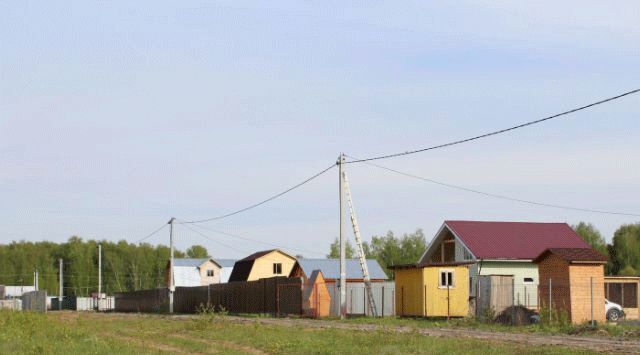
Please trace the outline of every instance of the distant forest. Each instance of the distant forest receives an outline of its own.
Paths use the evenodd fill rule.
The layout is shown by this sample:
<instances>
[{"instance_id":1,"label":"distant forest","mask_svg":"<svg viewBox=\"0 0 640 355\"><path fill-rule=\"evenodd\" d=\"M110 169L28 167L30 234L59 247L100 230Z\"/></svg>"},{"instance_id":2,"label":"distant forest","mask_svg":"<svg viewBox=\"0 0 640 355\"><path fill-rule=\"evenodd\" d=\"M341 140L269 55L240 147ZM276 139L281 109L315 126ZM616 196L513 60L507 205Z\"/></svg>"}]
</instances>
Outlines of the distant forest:
<instances>
[{"instance_id":1,"label":"distant forest","mask_svg":"<svg viewBox=\"0 0 640 355\"><path fill-rule=\"evenodd\" d=\"M66 295L85 296L97 291L98 277L98 242L93 240L86 241L74 236L64 243L38 242L37 243L22 241L0 246L0 285L32 285L34 269L39 271L39 286L53 296L58 293L58 259L62 258L64 262L64 291ZM164 283L164 272L169 258L169 247L162 245L132 244L122 240L118 242L102 241L103 291L111 295L115 292L162 287ZM581 222L572 228L596 249L610 258L604 271L609 275L640 275L640 223L622 225L615 231L610 244L606 243L600 232L590 223ZM416 262L427 246L424 235L420 229L415 232L397 238L392 231L383 236L374 236L364 247L367 256L378 260L387 273L389 265ZM207 250L199 245L195 245L185 251L176 250L175 257L194 257L199 258L208 256ZM338 257L337 239L330 246L328 257ZM354 247L348 246L347 251L348 257L356 257Z\"/></svg>"},{"instance_id":2,"label":"distant forest","mask_svg":"<svg viewBox=\"0 0 640 355\"><path fill-rule=\"evenodd\" d=\"M63 258L64 295L85 296L97 291L98 279L98 242L93 240L85 241L75 236L60 244L49 242L30 242L22 241L0 246L0 285L33 285L34 269L39 271L39 287L48 291L49 295L57 295L59 287L58 278L58 259ZM155 246L146 243L135 245L122 240L116 243L108 241L101 241L102 249L102 276L103 292L110 294L121 291L145 289L164 286L164 275L170 252L169 247L162 245ZM196 245L184 252L176 250L175 257L207 257L207 252L204 247Z\"/></svg>"}]
</instances>

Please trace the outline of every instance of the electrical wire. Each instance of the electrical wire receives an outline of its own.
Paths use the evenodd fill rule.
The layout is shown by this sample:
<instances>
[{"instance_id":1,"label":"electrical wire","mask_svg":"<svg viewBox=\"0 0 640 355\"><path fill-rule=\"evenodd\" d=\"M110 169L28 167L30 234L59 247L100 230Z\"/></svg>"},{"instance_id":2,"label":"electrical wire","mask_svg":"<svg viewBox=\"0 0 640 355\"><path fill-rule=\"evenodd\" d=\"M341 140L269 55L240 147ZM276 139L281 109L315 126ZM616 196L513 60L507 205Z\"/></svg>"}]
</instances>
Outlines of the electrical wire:
<instances>
[{"instance_id":1,"label":"electrical wire","mask_svg":"<svg viewBox=\"0 0 640 355\"><path fill-rule=\"evenodd\" d=\"M333 168L337 164L333 164L321 171L283 191L266 199L259 202L233 212L218 216L204 219L189 221L183 221L179 224L192 224L208 222L222 219L233 216L238 214L260 206L271 201L276 199L294 190L319 177L327 172Z\"/></svg>"},{"instance_id":2,"label":"electrical wire","mask_svg":"<svg viewBox=\"0 0 640 355\"><path fill-rule=\"evenodd\" d=\"M458 140L425 148L380 156L354 160L345 162L345 164L350 164L397 157L419 153L460 144L496 135L540 123L577 112L583 110L628 96L640 92L640 89L636 89L618 95L595 102L550 116L503 129L498 130L472 137Z\"/></svg>"},{"instance_id":3,"label":"electrical wire","mask_svg":"<svg viewBox=\"0 0 640 355\"><path fill-rule=\"evenodd\" d=\"M202 237L208 240L221 245L232 250L245 254L245 253L249 253L248 251L239 249L225 243L219 241L199 231L192 227L187 224L183 224L183 226Z\"/></svg>"},{"instance_id":4,"label":"electrical wire","mask_svg":"<svg viewBox=\"0 0 640 355\"><path fill-rule=\"evenodd\" d=\"M249 238L235 234L230 233L210 228L200 225L193 225L202 229L215 233L228 236L234 238L240 239L253 242L262 244L278 248L296 251L313 254L320 255L325 255L324 253L320 253L316 251L307 250L298 248L292 248L294 247L280 245L258 240Z\"/></svg>"},{"instance_id":5,"label":"electrical wire","mask_svg":"<svg viewBox=\"0 0 640 355\"><path fill-rule=\"evenodd\" d=\"M404 176L451 188L499 199L539 206L556 208L560 209L571 210L586 212L602 214L640 217L640 214L623 212L599 210L591 209L569 206L553 204L527 200L491 193L456 185L451 184L419 176L369 162L362 161L365 164ZM349 157L353 159L357 158Z\"/></svg>"},{"instance_id":6,"label":"electrical wire","mask_svg":"<svg viewBox=\"0 0 640 355\"><path fill-rule=\"evenodd\" d=\"M150 238L159 232L167 226L167 223L164 223L163 225L149 234L142 238L134 242L134 244L138 244L147 239Z\"/></svg>"}]
</instances>

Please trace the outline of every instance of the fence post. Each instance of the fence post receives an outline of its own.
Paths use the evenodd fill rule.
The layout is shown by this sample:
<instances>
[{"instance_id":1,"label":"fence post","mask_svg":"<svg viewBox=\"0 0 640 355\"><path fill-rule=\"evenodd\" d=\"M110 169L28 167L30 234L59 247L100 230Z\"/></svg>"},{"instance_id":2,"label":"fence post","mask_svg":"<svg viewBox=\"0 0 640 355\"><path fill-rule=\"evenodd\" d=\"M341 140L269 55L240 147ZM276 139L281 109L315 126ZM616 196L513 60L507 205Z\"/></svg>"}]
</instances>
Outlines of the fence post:
<instances>
[{"instance_id":1,"label":"fence post","mask_svg":"<svg viewBox=\"0 0 640 355\"><path fill-rule=\"evenodd\" d=\"M275 283L276 289L276 317L279 317L280 315L280 310L279 293L279 286L277 282Z\"/></svg>"},{"instance_id":2,"label":"fence post","mask_svg":"<svg viewBox=\"0 0 640 355\"><path fill-rule=\"evenodd\" d=\"M593 277L591 277L590 280L590 287L591 305L591 325L593 328L594 324L594 303L593 284Z\"/></svg>"},{"instance_id":3,"label":"fence post","mask_svg":"<svg viewBox=\"0 0 640 355\"><path fill-rule=\"evenodd\" d=\"M512 278L511 287L512 285L512 304L511 311L512 325L515 325L516 323L515 316L516 312L515 307L516 307L515 300L515 280L516 279Z\"/></svg>"},{"instance_id":4,"label":"fence post","mask_svg":"<svg viewBox=\"0 0 640 355\"><path fill-rule=\"evenodd\" d=\"M346 312L349 313L353 313L353 289L351 289L350 292L350 304L348 308L352 312Z\"/></svg>"},{"instance_id":5,"label":"fence post","mask_svg":"<svg viewBox=\"0 0 640 355\"><path fill-rule=\"evenodd\" d=\"M367 315L366 298L366 291L363 287L363 312L365 316Z\"/></svg>"},{"instance_id":6,"label":"fence post","mask_svg":"<svg viewBox=\"0 0 640 355\"><path fill-rule=\"evenodd\" d=\"M552 280L553 279L549 278L549 305L548 303L549 311L549 320L551 323L552 319Z\"/></svg>"},{"instance_id":7,"label":"fence post","mask_svg":"<svg viewBox=\"0 0 640 355\"><path fill-rule=\"evenodd\" d=\"M525 308L528 308L528 302L527 298L528 298L527 288L528 287L524 286L524 304Z\"/></svg>"},{"instance_id":8,"label":"fence post","mask_svg":"<svg viewBox=\"0 0 640 355\"><path fill-rule=\"evenodd\" d=\"M381 315L384 319L384 315L385 303L384 301L385 297L385 289L383 285L382 287L382 296L381 294L382 304Z\"/></svg>"}]
</instances>

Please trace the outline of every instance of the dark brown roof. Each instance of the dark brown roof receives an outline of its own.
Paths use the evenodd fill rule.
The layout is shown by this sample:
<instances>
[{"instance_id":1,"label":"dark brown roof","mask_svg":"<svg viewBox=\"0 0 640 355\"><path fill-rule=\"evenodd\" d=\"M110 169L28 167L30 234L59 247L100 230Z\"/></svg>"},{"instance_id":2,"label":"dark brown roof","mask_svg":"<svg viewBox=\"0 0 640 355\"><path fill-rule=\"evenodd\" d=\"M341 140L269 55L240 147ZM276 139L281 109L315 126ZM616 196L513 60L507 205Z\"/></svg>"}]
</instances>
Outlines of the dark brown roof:
<instances>
[{"instance_id":1,"label":"dark brown roof","mask_svg":"<svg viewBox=\"0 0 640 355\"><path fill-rule=\"evenodd\" d=\"M237 281L247 281L250 273L252 269L255 259L246 260L244 259L235 263L228 281L230 282Z\"/></svg>"},{"instance_id":2,"label":"dark brown roof","mask_svg":"<svg viewBox=\"0 0 640 355\"><path fill-rule=\"evenodd\" d=\"M272 249L270 250L260 251L252 254L238 261L245 261L254 260L259 258L270 253L279 250L277 249Z\"/></svg>"},{"instance_id":3,"label":"dark brown roof","mask_svg":"<svg viewBox=\"0 0 640 355\"><path fill-rule=\"evenodd\" d=\"M569 263L591 262L598 263L607 263L608 258L592 248L549 248L544 251L536 258L535 257L534 262L539 263L543 259L549 255L553 254L557 255Z\"/></svg>"}]
</instances>

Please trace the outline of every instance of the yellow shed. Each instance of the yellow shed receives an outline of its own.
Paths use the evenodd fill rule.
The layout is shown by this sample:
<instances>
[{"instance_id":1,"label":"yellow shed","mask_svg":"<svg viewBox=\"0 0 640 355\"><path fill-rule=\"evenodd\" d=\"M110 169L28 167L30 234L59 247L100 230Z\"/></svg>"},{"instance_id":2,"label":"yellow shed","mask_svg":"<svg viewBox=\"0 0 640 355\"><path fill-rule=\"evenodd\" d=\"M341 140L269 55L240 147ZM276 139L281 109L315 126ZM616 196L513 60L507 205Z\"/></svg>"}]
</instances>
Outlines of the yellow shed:
<instances>
[{"instance_id":1,"label":"yellow shed","mask_svg":"<svg viewBox=\"0 0 640 355\"><path fill-rule=\"evenodd\" d=\"M400 265L390 267L395 272L395 298L396 314L402 316L435 317L466 317L469 313L469 291L468 286L469 274L468 267L470 263L461 263L418 264Z\"/></svg>"}]
</instances>

